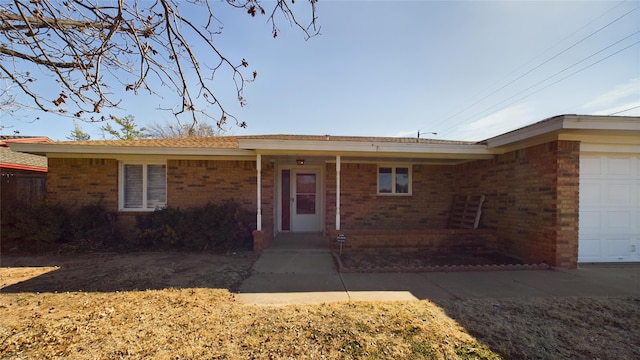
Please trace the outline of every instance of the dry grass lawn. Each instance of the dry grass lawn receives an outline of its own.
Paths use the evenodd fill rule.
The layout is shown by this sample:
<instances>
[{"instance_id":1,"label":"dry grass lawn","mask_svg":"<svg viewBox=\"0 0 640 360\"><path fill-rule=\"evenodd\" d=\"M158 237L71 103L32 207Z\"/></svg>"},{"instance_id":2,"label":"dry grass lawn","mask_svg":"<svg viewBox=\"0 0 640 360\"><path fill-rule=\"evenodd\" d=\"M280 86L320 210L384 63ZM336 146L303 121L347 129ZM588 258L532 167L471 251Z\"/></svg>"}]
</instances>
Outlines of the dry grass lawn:
<instances>
[{"instance_id":1,"label":"dry grass lawn","mask_svg":"<svg viewBox=\"0 0 640 360\"><path fill-rule=\"evenodd\" d=\"M363 302L297 306L270 307L242 305L235 300L233 293L252 262L249 255L222 256L157 253L147 254L86 256L82 259L58 258L3 258L0 273L0 358L16 359L37 358L128 358L287 359L291 358L330 359L376 358L381 359L516 359L629 359L640 358L640 299L628 298L615 299L597 298L465 300L434 303L427 301L385 303ZM38 266L29 268L27 262Z\"/></svg>"}]
</instances>

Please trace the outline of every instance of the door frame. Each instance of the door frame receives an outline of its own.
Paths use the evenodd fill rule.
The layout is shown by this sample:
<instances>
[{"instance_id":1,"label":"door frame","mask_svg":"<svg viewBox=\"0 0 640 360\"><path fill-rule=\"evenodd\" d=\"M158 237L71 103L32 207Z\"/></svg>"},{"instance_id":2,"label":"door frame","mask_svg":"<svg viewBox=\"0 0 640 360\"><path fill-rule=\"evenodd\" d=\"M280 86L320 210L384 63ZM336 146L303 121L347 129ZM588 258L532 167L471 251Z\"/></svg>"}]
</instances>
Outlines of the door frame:
<instances>
[{"instance_id":1,"label":"door frame","mask_svg":"<svg viewBox=\"0 0 640 360\"><path fill-rule=\"evenodd\" d=\"M303 165L281 164L276 166L276 192L275 197L276 227L278 232L296 232L292 230L282 230L282 205L280 200L282 199L282 170L290 170L292 175L293 175L294 171L303 171L307 170L317 172L318 176L317 181L317 203L319 220L319 228L313 231L319 232L323 232L325 224L325 183L324 179L325 175L325 167L321 165ZM290 179L290 185L294 181L292 176ZM289 229L293 229L292 223ZM290 216L291 220L294 217Z\"/></svg>"}]
</instances>

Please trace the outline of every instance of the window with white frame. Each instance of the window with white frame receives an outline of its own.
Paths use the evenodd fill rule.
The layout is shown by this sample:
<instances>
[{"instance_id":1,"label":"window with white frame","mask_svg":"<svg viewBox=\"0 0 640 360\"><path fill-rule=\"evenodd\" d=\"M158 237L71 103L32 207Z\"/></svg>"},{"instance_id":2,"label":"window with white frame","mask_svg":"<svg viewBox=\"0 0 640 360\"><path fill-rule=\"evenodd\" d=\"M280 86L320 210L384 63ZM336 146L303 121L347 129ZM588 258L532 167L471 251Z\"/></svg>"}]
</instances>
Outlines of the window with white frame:
<instances>
[{"instance_id":1,"label":"window with white frame","mask_svg":"<svg viewBox=\"0 0 640 360\"><path fill-rule=\"evenodd\" d=\"M378 186L377 190L379 195L410 195L412 190L411 187L411 166L390 166L382 165L378 167Z\"/></svg>"},{"instance_id":2,"label":"window with white frame","mask_svg":"<svg viewBox=\"0 0 640 360\"><path fill-rule=\"evenodd\" d=\"M121 163L119 195L120 201L120 210L126 210L149 211L166 206L166 164L138 162L130 163L126 163Z\"/></svg>"}]
</instances>

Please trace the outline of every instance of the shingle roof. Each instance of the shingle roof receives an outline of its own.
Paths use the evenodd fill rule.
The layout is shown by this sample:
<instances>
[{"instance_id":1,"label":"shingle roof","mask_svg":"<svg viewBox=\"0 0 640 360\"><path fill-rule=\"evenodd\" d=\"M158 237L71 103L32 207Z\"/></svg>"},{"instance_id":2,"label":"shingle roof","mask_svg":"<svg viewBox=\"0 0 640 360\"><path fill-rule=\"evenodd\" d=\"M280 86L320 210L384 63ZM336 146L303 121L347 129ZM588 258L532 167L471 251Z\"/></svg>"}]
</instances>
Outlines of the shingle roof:
<instances>
[{"instance_id":1,"label":"shingle roof","mask_svg":"<svg viewBox=\"0 0 640 360\"><path fill-rule=\"evenodd\" d=\"M186 138L139 139L135 140L97 140L75 141L56 142L55 144L66 145L104 146L116 146L139 147L162 147L185 148L194 148L209 147L235 149L238 148L238 142L236 137L217 136L215 137Z\"/></svg>"},{"instance_id":2,"label":"shingle roof","mask_svg":"<svg viewBox=\"0 0 640 360\"><path fill-rule=\"evenodd\" d=\"M47 168L47 158L44 156L35 155L19 152L12 151L8 148L4 147L0 147L0 162L3 163L28 166L43 168Z\"/></svg>"},{"instance_id":3,"label":"shingle roof","mask_svg":"<svg viewBox=\"0 0 640 360\"><path fill-rule=\"evenodd\" d=\"M226 136L190 138L136 139L138 140L96 140L56 142L56 144L67 145L110 146L141 147L195 148L209 148L236 149L240 146L238 141L242 139L263 140L307 141L376 142L403 143L459 144L474 144L476 142L452 141L417 138L373 137L342 136L320 135L296 135L277 134L273 135Z\"/></svg>"}]
</instances>

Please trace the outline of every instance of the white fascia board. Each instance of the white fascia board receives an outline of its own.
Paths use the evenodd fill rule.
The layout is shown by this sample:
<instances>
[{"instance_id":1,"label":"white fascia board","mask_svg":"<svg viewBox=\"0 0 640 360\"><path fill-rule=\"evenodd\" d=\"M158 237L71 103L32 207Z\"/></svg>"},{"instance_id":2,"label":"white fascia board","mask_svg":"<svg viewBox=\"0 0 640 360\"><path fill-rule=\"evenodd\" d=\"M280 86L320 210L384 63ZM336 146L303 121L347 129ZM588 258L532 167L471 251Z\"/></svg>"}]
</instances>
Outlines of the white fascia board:
<instances>
[{"instance_id":1,"label":"white fascia board","mask_svg":"<svg viewBox=\"0 0 640 360\"><path fill-rule=\"evenodd\" d=\"M397 154L424 156L431 154L457 154L462 156L469 155L485 155L490 156L496 153L485 145L477 144L442 144L420 143L369 142L353 141L316 141L280 140L239 139L239 148L244 149L253 149L257 152L263 154L314 154L337 155L346 154L375 155L379 156L385 154L396 156Z\"/></svg>"},{"instance_id":2,"label":"white fascia board","mask_svg":"<svg viewBox=\"0 0 640 360\"><path fill-rule=\"evenodd\" d=\"M590 130L621 131L640 131L640 117L626 117L604 116L566 116L564 123L563 129Z\"/></svg>"},{"instance_id":3,"label":"white fascia board","mask_svg":"<svg viewBox=\"0 0 640 360\"><path fill-rule=\"evenodd\" d=\"M559 118L535 124L522 128L485 140L489 148L495 148L530 139L534 137L544 135L559 130L563 128L563 122L564 118Z\"/></svg>"},{"instance_id":4,"label":"white fascia board","mask_svg":"<svg viewBox=\"0 0 640 360\"><path fill-rule=\"evenodd\" d=\"M553 133L559 134L572 131L580 131L584 133L591 132L596 135L600 132L618 132L622 135L626 132L640 132L640 117L592 116L568 115L563 115L544 121L537 123L485 140L489 148L495 148L518 142L524 142L536 137Z\"/></svg>"},{"instance_id":5,"label":"white fascia board","mask_svg":"<svg viewBox=\"0 0 640 360\"><path fill-rule=\"evenodd\" d=\"M189 156L222 156L255 157L255 151L240 149L197 148L137 147L115 146L77 145L65 145L46 143L11 143L10 148L15 151L38 154L85 154L108 155L166 155Z\"/></svg>"}]
</instances>

